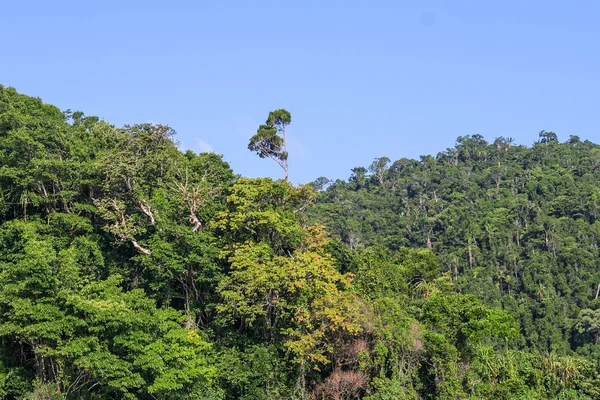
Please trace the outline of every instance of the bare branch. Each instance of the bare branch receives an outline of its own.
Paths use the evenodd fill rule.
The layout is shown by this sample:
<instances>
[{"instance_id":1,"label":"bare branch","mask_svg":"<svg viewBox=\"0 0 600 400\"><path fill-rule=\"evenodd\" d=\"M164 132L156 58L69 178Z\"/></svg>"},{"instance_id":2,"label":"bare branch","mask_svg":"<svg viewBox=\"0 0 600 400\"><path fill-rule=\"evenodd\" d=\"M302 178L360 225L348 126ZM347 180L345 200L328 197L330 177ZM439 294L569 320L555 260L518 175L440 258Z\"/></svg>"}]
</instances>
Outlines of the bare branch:
<instances>
[{"instance_id":1,"label":"bare branch","mask_svg":"<svg viewBox=\"0 0 600 400\"><path fill-rule=\"evenodd\" d=\"M198 186L190 188L189 182L188 171L186 166L184 182L175 182L175 188L181 195L185 204L188 209L189 220L192 225L192 232L202 231L202 223L196 214L199 209L206 204L208 200L215 197L220 191L219 189L208 189ZM202 181L205 182L205 177L202 177Z\"/></svg>"},{"instance_id":2,"label":"bare branch","mask_svg":"<svg viewBox=\"0 0 600 400\"><path fill-rule=\"evenodd\" d=\"M145 248L141 246L133 239L131 239L131 242L136 249L142 253L148 255L152 253L150 250Z\"/></svg>"},{"instance_id":3,"label":"bare branch","mask_svg":"<svg viewBox=\"0 0 600 400\"><path fill-rule=\"evenodd\" d=\"M143 213L149 217L150 219L150 224L154 226L155 224L155 218L150 206L144 202L138 199L138 204Z\"/></svg>"},{"instance_id":4,"label":"bare branch","mask_svg":"<svg viewBox=\"0 0 600 400\"><path fill-rule=\"evenodd\" d=\"M190 213L190 220L193 225L192 227L192 231L194 232L201 231L202 227L202 224L194 213Z\"/></svg>"}]
</instances>

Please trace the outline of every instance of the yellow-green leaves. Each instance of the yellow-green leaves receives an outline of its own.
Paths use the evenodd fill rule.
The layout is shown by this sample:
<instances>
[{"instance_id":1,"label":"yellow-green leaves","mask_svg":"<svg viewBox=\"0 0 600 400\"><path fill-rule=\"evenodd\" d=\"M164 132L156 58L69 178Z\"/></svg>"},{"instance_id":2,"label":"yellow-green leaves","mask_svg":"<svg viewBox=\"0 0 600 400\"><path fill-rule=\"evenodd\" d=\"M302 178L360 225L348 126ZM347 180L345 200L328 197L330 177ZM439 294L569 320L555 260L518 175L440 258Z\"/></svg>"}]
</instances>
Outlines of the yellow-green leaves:
<instances>
[{"instance_id":1,"label":"yellow-green leaves","mask_svg":"<svg viewBox=\"0 0 600 400\"><path fill-rule=\"evenodd\" d=\"M303 225L303 212L313 201L315 194L308 186L295 187L286 182L273 180L266 178L252 179L240 178L230 189L227 199L227 210L218 214L216 220L212 225L224 238L227 246L233 246L249 241L266 243L278 254L285 254L299 246L304 235Z\"/></svg>"},{"instance_id":2,"label":"yellow-green leaves","mask_svg":"<svg viewBox=\"0 0 600 400\"><path fill-rule=\"evenodd\" d=\"M285 346L293 355L296 362L309 362L315 365L327 363L327 355L333 350L332 337L343 335L357 335L362 329L360 303L357 298L348 291L352 278L350 274L342 275L335 268L331 257L321 252L325 239L323 227L310 227L304 230L305 239L298 248L286 255L276 255L267 243L248 242L235 250L229 260L231 264L229 275L221 282L220 291L224 301L217 308L233 321L238 320L241 325L260 329L267 341L283 335Z\"/></svg>"}]
</instances>

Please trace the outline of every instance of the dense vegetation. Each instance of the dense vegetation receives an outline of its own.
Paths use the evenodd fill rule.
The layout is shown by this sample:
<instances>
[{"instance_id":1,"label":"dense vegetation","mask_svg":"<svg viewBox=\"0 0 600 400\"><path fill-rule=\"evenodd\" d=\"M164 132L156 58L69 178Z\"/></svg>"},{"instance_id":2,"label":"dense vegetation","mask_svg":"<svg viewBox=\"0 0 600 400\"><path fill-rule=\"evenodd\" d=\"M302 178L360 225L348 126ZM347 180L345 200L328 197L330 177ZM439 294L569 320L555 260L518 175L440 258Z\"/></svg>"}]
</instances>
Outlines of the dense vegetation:
<instances>
[{"instance_id":1,"label":"dense vegetation","mask_svg":"<svg viewBox=\"0 0 600 400\"><path fill-rule=\"evenodd\" d=\"M600 397L599 360L600 311L598 307L600 215L600 146L574 138L560 144L553 132L541 132L541 141L529 149L502 138L489 145L481 136L460 137L455 148L419 161L378 159L368 168L355 168L348 182L319 179L309 185L294 186L285 180L249 179L235 175L220 155L179 151L170 128L147 123L119 128L79 112L65 112L0 85L0 398L51 399L539 399L592 399ZM259 128L248 148L279 163L287 177L286 126L292 122L290 113L278 109Z\"/></svg>"}]
</instances>

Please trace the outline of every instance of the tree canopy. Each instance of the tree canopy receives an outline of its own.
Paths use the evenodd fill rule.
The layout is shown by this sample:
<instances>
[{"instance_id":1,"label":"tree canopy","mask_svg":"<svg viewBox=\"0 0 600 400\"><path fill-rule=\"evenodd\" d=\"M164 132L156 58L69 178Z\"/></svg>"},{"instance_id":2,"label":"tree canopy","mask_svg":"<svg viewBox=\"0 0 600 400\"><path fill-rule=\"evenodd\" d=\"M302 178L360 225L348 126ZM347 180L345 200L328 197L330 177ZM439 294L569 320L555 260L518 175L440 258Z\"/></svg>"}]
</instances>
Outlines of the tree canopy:
<instances>
[{"instance_id":1,"label":"tree canopy","mask_svg":"<svg viewBox=\"0 0 600 400\"><path fill-rule=\"evenodd\" d=\"M598 306L600 219L600 146L574 137L561 144L556 133L543 131L533 147L517 146L509 136L489 143L480 135L458 137L456 147L419 160L378 158L368 167L356 167L347 181L322 178L304 186L288 183L286 131L292 116L284 109L271 112L248 146L261 157L274 159L285 171L285 180L236 176L221 155L179 151L174 130L164 125L143 123L118 127L82 112L59 109L0 85L0 399L496 399L599 399L600 310Z\"/></svg>"},{"instance_id":2,"label":"tree canopy","mask_svg":"<svg viewBox=\"0 0 600 400\"><path fill-rule=\"evenodd\" d=\"M270 112L265 124L261 124L257 130L256 134L251 137L248 145L248 149L256 153L261 158L269 158L275 161L284 171L284 177L287 182L288 178L288 161L287 138L286 128L291 122L291 115L286 109L280 109Z\"/></svg>"}]
</instances>

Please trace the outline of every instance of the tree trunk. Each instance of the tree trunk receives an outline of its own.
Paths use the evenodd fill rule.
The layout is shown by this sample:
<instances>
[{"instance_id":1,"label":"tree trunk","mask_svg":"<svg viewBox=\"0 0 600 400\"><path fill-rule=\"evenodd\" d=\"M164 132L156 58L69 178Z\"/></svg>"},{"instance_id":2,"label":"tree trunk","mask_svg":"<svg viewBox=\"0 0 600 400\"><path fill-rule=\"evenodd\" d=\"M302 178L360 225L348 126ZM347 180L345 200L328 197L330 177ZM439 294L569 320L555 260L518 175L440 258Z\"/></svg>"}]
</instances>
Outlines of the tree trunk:
<instances>
[{"instance_id":1,"label":"tree trunk","mask_svg":"<svg viewBox=\"0 0 600 400\"><path fill-rule=\"evenodd\" d=\"M306 378L305 365L305 361L303 360L300 365L300 371L297 384L297 390L299 391L300 397L301 400L305 400L307 399L306 394Z\"/></svg>"},{"instance_id":2,"label":"tree trunk","mask_svg":"<svg viewBox=\"0 0 600 400\"><path fill-rule=\"evenodd\" d=\"M471 244L469 244L468 249L469 265L472 270L473 264L473 257L472 253Z\"/></svg>"}]
</instances>

